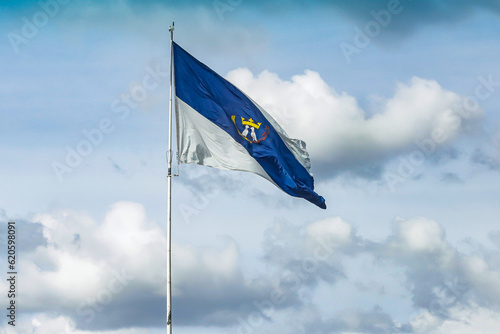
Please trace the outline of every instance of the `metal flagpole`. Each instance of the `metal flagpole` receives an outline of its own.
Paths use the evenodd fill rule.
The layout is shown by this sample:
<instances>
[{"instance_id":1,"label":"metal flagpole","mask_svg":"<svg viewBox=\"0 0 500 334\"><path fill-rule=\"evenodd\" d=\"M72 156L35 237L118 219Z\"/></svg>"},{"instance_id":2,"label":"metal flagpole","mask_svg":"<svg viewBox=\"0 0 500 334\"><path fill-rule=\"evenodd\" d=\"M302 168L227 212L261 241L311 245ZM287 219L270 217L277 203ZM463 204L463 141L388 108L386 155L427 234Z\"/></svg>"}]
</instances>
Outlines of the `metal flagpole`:
<instances>
[{"instance_id":1,"label":"metal flagpole","mask_svg":"<svg viewBox=\"0 0 500 334\"><path fill-rule=\"evenodd\" d=\"M174 81L173 52L173 43L174 21L169 28L170 34L170 52L171 56L170 69L170 87L169 110L169 131L168 154L168 163L167 186L168 190L167 197L167 292L166 296L167 302L167 333L172 334L172 318L171 314L172 309L171 286L171 201L172 171L172 94Z\"/></svg>"}]
</instances>

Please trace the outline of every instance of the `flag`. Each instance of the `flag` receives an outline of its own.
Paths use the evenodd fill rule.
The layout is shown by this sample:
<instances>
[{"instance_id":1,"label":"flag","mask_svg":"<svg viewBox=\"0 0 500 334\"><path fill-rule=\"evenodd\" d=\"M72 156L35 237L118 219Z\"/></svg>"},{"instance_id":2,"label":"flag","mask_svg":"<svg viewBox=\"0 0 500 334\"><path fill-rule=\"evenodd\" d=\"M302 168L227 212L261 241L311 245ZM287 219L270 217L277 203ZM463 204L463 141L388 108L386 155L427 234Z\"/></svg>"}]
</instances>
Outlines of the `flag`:
<instances>
[{"instance_id":1,"label":"flag","mask_svg":"<svg viewBox=\"0 0 500 334\"><path fill-rule=\"evenodd\" d=\"M177 142L179 163L186 163L204 165L222 169L252 172L265 178L290 195L303 198L326 210L325 199L314 192L314 181L310 169L310 159L303 141L289 138L287 134L271 116L249 97L229 82L192 56L174 42L173 45L175 84L175 107L177 123Z\"/></svg>"}]
</instances>

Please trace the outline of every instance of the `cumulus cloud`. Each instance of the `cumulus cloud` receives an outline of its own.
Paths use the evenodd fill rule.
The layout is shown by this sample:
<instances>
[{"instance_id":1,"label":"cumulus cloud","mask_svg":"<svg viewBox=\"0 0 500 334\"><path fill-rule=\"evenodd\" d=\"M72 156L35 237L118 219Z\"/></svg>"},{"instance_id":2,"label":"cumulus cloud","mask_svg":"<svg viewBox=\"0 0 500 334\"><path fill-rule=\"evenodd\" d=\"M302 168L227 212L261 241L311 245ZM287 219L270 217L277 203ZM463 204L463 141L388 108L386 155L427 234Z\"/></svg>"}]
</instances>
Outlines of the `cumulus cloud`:
<instances>
[{"instance_id":1,"label":"cumulus cloud","mask_svg":"<svg viewBox=\"0 0 500 334\"><path fill-rule=\"evenodd\" d=\"M478 306L474 304L470 306L465 306L461 305L450 309L450 317L446 319L441 319L433 315L427 311L420 312L412 319L411 324L413 328L413 333L420 334L446 334L450 333L473 334L492 334L497 333L500 326L500 311Z\"/></svg>"},{"instance_id":2,"label":"cumulus cloud","mask_svg":"<svg viewBox=\"0 0 500 334\"><path fill-rule=\"evenodd\" d=\"M46 245L46 240L43 235L42 230L42 225L40 224L27 222L26 220L16 219L16 228L23 231L23 233L17 236L18 247L26 251L32 251L38 247ZM5 228L0 231L0 248L5 249L7 248L7 236L6 238L7 232ZM2 217L2 210L0 207L0 224L6 224L8 220L6 216Z\"/></svg>"},{"instance_id":3,"label":"cumulus cloud","mask_svg":"<svg viewBox=\"0 0 500 334\"><path fill-rule=\"evenodd\" d=\"M494 152L494 154L489 154L482 149L478 148L471 154L470 161L474 164L485 167L485 168L489 170L496 171L500 170L500 161L498 157L498 152Z\"/></svg>"},{"instance_id":4,"label":"cumulus cloud","mask_svg":"<svg viewBox=\"0 0 500 334\"><path fill-rule=\"evenodd\" d=\"M438 222L421 217L407 219L399 218L394 221L392 232L386 239L378 241L363 239L352 226L338 216L300 226L277 224L268 230L264 243L267 261L284 273L293 273L292 286L299 286L303 291L317 286L322 282L332 286L339 284L339 280L351 281L350 273L345 268L345 263L350 262L361 256L369 256L380 270L393 270L400 267L404 278L400 283L408 290L411 303L415 312L402 323L396 320L392 314L378 304L374 304L371 309L367 309L369 304L363 303L355 308L346 308L336 312L321 311L296 313L289 318L299 317L304 320L302 326L310 333L446 333L453 329L461 333L493 332L500 315L500 292L495 284L500 278L499 251L483 249L479 252L472 254L463 253L447 241L445 230ZM315 310L317 305L307 299L302 299L303 309ZM314 264L314 270L310 272L305 271L306 264ZM363 273L369 285L371 273ZM287 289L287 280L282 280L282 288ZM389 285L383 294L393 293ZM495 241L497 232L490 237Z\"/></svg>"},{"instance_id":5,"label":"cumulus cloud","mask_svg":"<svg viewBox=\"0 0 500 334\"><path fill-rule=\"evenodd\" d=\"M382 310L379 306L375 306L372 310L366 311L361 311L345 310L335 317L331 318L327 320L317 319L307 325L310 330L309 333L366 333L380 334L393 333L412 333L412 327L408 324L401 325L395 322L391 316Z\"/></svg>"},{"instance_id":6,"label":"cumulus cloud","mask_svg":"<svg viewBox=\"0 0 500 334\"><path fill-rule=\"evenodd\" d=\"M26 317L19 321L16 326L17 328L14 330L8 327L5 334L82 334L149 334L150 332L146 329L126 329L107 331L92 331L78 330L75 323L71 318L63 316L48 315L43 313L35 314L29 317Z\"/></svg>"},{"instance_id":7,"label":"cumulus cloud","mask_svg":"<svg viewBox=\"0 0 500 334\"><path fill-rule=\"evenodd\" d=\"M445 264L450 257L449 252L451 248L444 238L444 231L440 225L434 221L423 218L418 218L407 220L398 218L394 225L394 234L386 242L385 249L399 256L438 256L444 261L440 264Z\"/></svg>"},{"instance_id":8,"label":"cumulus cloud","mask_svg":"<svg viewBox=\"0 0 500 334\"><path fill-rule=\"evenodd\" d=\"M227 78L250 96L280 122L291 136L305 140L313 165L313 171L332 174L342 170L355 168L372 163L380 163L406 151L417 148L420 141L432 141L433 145L440 147L454 141L463 131L464 120L471 121L477 120L483 112L479 109L467 110L468 106L463 98L456 94L443 88L435 81L414 77L407 83L398 83L393 97L385 99L381 109L370 115L360 107L355 97L337 92L325 82L317 72L307 70L301 75L295 75L289 81L281 79L277 74L266 71L255 75L247 69L241 68L228 73Z\"/></svg>"},{"instance_id":9,"label":"cumulus cloud","mask_svg":"<svg viewBox=\"0 0 500 334\"><path fill-rule=\"evenodd\" d=\"M285 291L296 290L300 287L314 287L322 281L332 283L344 277L341 257L347 254L354 254L359 247L360 241L356 235L356 231L348 224L339 217L334 217L315 222L303 228L285 223L277 223L266 231L263 246L265 253L265 260L277 270L281 284Z\"/></svg>"},{"instance_id":10,"label":"cumulus cloud","mask_svg":"<svg viewBox=\"0 0 500 334\"><path fill-rule=\"evenodd\" d=\"M19 296L24 311L33 314L44 312L57 314L60 318L45 319L47 323L57 325L68 324L79 330L107 330L143 326L160 326L164 323L165 311L165 286L166 236L162 228L154 221L148 219L143 206L133 202L119 202L112 206L100 223L84 212L65 210L35 215L31 224L40 227L45 243L37 243L37 247L26 249L19 263L22 273L23 294ZM221 249L206 247L202 248L181 244L174 244L176 251L173 255L173 280L177 283L173 290L173 298L176 305L176 324L203 324L227 326L236 323L239 316L247 314L253 301L269 296L275 285L271 280L247 278L241 270L238 246L233 242L229 242Z\"/></svg>"},{"instance_id":11,"label":"cumulus cloud","mask_svg":"<svg viewBox=\"0 0 500 334\"><path fill-rule=\"evenodd\" d=\"M235 242L229 242L224 249L220 250L206 247L202 248L175 245L175 270L173 280L180 283L173 288L174 301L176 309L176 320L178 324L196 326L194 325L228 326L236 324L239 318L243 317L255 310L254 302L268 299L276 285L268 278L250 278L241 271L238 246ZM281 307L290 303L286 302Z\"/></svg>"},{"instance_id":12,"label":"cumulus cloud","mask_svg":"<svg viewBox=\"0 0 500 334\"><path fill-rule=\"evenodd\" d=\"M444 230L437 222L423 218L417 218L408 220L399 219L394 222L394 233L383 242L377 245L378 249L375 253L386 261L394 262L405 268L408 285L411 289L413 296L412 300L415 307L428 311L435 317L444 320L452 318L457 308L469 306L474 303L480 307L489 308L496 312L500 311L500 291L496 283L500 278L500 265L499 267L500 252L481 247L479 251L473 254L466 254L458 250L447 241Z\"/></svg>"},{"instance_id":13,"label":"cumulus cloud","mask_svg":"<svg viewBox=\"0 0 500 334\"><path fill-rule=\"evenodd\" d=\"M394 221L392 233L385 240L375 241L363 239L355 233L351 226L338 217L310 224L306 228L307 236L330 235L328 239L340 248L335 252L336 262L328 263L340 273L337 278L344 277L349 280L348 274L343 268L343 262L363 254L373 257L373 261L383 268L396 266L403 269L405 279L403 283L410 293L411 300L415 313L404 323L397 322L391 314L375 303L371 311L360 309L348 309L326 316L308 317L306 321L308 330L313 333L387 333L391 332L406 333L448 333L452 332L469 333L493 333L497 325L500 314L500 293L496 283L500 278L499 251L482 248L474 254L467 254L460 251L447 241L445 231L441 225L434 221L421 217L410 219L399 218ZM300 242L294 244L304 259L309 255ZM492 240L496 240L496 233L492 233ZM336 280L330 280L328 284L335 284ZM293 250L281 253L294 254ZM317 271L317 279L322 278Z\"/></svg>"},{"instance_id":14,"label":"cumulus cloud","mask_svg":"<svg viewBox=\"0 0 500 334\"><path fill-rule=\"evenodd\" d=\"M280 321L299 319L298 328L307 328L312 333L372 333L399 332L441 334L456 328L471 333L487 332L497 325L500 313L500 250L483 248L472 254L463 253L446 240L446 232L438 222L421 217L409 219L398 218L394 221L392 232L383 240L364 239L352 225L340 217L331 217L301 225L279 222L266 230L262 241L263 259L267 269L265 274L249 274L242 269L239 246L235 241L228 240L220 247L197 247L187 244L176 244L173 255L174 281L173 297L176 308L176 325L181 326L211 326L230 331L249 326L263 333L272 332ZM163 326L165 313L165 236L158 224L148 218L142 205L129 202L120 202L113 205L100 223L82 211L63 210L36 215L31 224L40 224L45 242L25 253L21 261L23 294L19 297L25 311L19 325L29 333L46 333L62 330L72 334L84 334L110 330L117 334L142 333L141 327ZM382 271L398 269L402 272L399 284L408 291L408 299L415 313L404 322L398 322L389 309L373 301L331 312L314 302L315 290L351 283L353 272L346 269L346 264L362 257L371 260ZM364 272L363 292L370 290L370 277L376 273ZM386 286L383 295L392 294L391 287ZM492 232L491 240L497 242L497 232ZM373 281L373 289L380 289L380 285Z\"/></svg>"},{"instance_id":15,"label":"cumulus cloud","mask_svg":"<svg viewBox=\"0 0 500 334\"><path fill-rule=\"evenodd\" d=\"M439 223L422 217L407 219L398 218L394 221L392 233L385 240L373 241L361 238L351 226L338 216L300 226L277 224L267 231L264 246L267 261L284 273L290 272L294 273L293 285L304 290L315 287L321 282L334 286L342 279L348 281L352 279L344 267L344 262L351 261L364 254L370 256L380 269L400 267L404 274L404 282L399 282L409 290L414 312L403 324L395 319L393 315L376 303L369 310L366 303L355 308L346 308L334 313L319 312L313 302L302 300L305 309L317 311L295 313L288 318L299 318L303 321L300 327L310 333L446 333L454 332L467 333L494 333L500 314L500 295L495 284L500 278L499 251L482 249L480 253L466 254L458 250L446 240L446 232ZM307 272L305 264L314 264L314 270ZM288 288L284 279L281 287ZM325 271L335 275L324 275ZM391 293L391 287L384 293Z\"/></svg>"}]
</instances>

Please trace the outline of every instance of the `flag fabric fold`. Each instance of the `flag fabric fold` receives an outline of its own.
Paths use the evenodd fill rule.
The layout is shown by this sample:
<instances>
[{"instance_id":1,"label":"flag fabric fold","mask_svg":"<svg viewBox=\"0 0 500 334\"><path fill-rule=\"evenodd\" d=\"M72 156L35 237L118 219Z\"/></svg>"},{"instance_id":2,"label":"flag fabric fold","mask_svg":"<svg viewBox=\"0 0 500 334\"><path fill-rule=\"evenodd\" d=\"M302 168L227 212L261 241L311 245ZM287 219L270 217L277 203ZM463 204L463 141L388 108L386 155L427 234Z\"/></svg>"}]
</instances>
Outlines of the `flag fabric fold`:
<instances>
[{"instance_id":1,"label":"flag fabric fold","mask_svg":"<svg viewBox=\"0 0 500 334\"><path fill-rule=\"evenodd\" d=\"M218 168L251 172L264 177L291 196L304 198L321 208L326 209L325 199L314 192L314 181L310 171L310 160L303 141L289 138L287 134L269 114L237 88L208 67L196 59L174 42L175 104L177 124L177 139L179 162L203 165Z\"/></svg>"}]
</instances>

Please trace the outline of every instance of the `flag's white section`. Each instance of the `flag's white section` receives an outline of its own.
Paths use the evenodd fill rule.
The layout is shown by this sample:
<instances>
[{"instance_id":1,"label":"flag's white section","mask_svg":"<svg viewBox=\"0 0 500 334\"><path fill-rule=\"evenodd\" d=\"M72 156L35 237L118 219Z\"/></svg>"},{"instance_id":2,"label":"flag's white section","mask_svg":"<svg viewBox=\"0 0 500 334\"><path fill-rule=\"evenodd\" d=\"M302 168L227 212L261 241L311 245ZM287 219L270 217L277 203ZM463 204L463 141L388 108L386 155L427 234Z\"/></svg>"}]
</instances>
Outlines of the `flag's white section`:
<instances>
[{"instance_id":1,"label":"flag's white section","mask_svg":"<svg viewBox=\"0 0 500 334\"><path fill-rule=\"evenodd\" d=\"M227 133L188 105L176 96L177 123L179 163L185 163L203 165L222 169L246 171L258 174L273 183L273 181L260 165L248 152L242 145L237 142Z\"/></svg>"},{"instance_id":2,"label":"flag's white section","mask_svg":"<svg viewBox=\"0 0 500 334\"><path fill-rule=\"evenodd\" d=\"M297 160L304 166L311 176L313 175L310 171L311 165L309 155L306 149L306 143L302 140L290 138L283 128L274 120L272 116L267 113L264 109L247 95L243 93L259 110L274 128L290 151L291 151Z\"/></svg>"}]
</instances>

